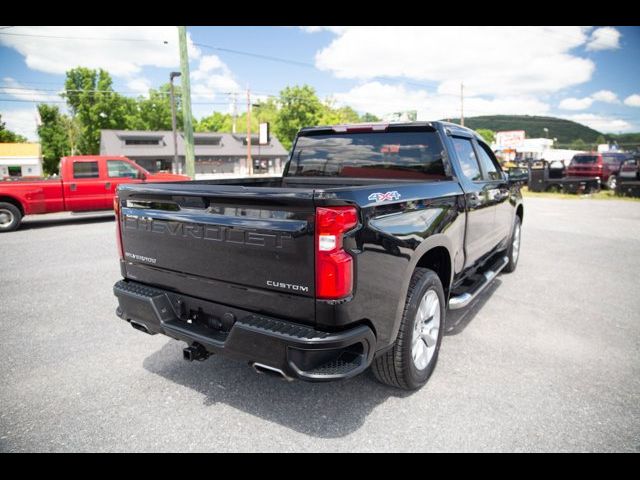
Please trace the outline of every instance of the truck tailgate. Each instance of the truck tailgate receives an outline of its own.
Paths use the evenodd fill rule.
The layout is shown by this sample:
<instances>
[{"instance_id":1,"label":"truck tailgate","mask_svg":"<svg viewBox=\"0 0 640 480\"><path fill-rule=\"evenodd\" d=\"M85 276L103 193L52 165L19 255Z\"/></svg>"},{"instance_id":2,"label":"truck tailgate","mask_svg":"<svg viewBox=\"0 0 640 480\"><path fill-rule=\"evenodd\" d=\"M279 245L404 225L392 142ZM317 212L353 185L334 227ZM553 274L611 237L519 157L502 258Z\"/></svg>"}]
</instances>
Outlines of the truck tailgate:
<instances>
[{"instance_id":1,"label":"truck tailgate","mask_svg":"<svg viewBox=\"0 0 640 480\"><path fill-rule=\"evenodd\" d=\"M313 316L314 286L314 240L313 229L314 215L313 190L215 185L168 184L121 187L119 197L121 204L121 229L126 273L127 277L180 291L198 292L201 297L224 303L250 305L254 310L289 316Z\"/></svg>"}]
</instances>

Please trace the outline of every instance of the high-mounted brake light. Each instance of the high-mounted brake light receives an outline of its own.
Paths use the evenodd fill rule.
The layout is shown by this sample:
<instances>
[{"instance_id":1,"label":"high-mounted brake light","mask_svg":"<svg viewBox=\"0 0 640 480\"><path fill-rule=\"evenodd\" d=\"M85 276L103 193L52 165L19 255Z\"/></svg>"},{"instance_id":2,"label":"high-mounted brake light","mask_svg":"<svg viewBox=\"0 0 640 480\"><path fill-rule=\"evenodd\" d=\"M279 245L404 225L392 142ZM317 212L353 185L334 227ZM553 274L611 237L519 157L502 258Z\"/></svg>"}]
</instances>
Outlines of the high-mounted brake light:
<instances>
[{"instance_id":1,"label":"high-mounted brake light","mask_svg":"<svg viewBox=\"0 0 640 480\"><path fill-rule=\"evenodd\" d=\"M117 194L113 201L114 209L116 220L116 237L117 243L120 259L124 259L122 239L121 230L121 209L119 200Z\"/></svg>"},{"instance_id":2,"label":"high-mounted brake light","mask_svg":"<svg viewBox=\"0 0 640 480\"><path fill-rule=\"evenodd\" d=\"M343 248L343 235L353 229L358 223L357 211L355 207L317 207L316 212L316 297L323 299L339 299L349 296L353 289L353 258Z\"/></svg>"},{"instance_id":3,"label":"high-mounted brake light","mask_svg":"<svg viewBox=\"0 0 640 480\"><path fill-rule=\"evenodd\" d=\"M333 131L338 133L353 132L376 131L384 131L388 128L389 124L387 123L376 123L374 124L357 124L341 125L337 125L332 127Z\"/></svg>"}]
</instances>

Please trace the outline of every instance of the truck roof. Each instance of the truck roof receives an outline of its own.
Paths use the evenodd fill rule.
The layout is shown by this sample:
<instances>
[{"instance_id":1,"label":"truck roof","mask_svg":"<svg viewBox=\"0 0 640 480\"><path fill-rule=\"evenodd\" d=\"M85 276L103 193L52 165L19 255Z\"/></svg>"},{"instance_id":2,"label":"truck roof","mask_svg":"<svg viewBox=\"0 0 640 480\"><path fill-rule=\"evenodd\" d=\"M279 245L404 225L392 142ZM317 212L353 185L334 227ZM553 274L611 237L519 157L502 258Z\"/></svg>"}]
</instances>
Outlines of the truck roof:
<instances>
[{"instance_id":1,"label":"truck roof","mask_svg":"<svg viewBox=\"0 0 640 480\"><path fill-rule=\"evenodd\" d=\"M350 131L384 131L391 126L395 129L422 127L430 127L435 128L439 125L455 134L460 134L468 136L473 136L481 139L483 138L472 129L454 123L443 121L415 121L413 122L372 122L362 123L342 124L307 127L300 129L299 134L303 135L311 133L316 133L332 131L338 133Z\"/></svg>"}]
</instances>

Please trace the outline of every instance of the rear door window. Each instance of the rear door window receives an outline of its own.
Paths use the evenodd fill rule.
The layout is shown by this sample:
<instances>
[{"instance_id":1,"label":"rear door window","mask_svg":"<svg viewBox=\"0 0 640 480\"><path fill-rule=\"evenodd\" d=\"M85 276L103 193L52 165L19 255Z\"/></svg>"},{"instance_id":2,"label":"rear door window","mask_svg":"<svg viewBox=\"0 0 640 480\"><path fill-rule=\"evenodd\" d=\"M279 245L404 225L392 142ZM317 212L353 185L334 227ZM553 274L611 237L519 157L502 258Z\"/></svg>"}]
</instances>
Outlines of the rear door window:
<instances>
[{"instance_id":1,"label":"rear door window","mask_svg":"<svg viewBox=\"0 0 640 480\"><path fill-rule=\"evenodd\" d=\"M482 143L477 141L478 147L479 145L478 153L480 161L486 173L488 180L502 180L502 175L501 170L498 164L497 160L489 148Z\"/></svg>"},{"instance_id":2,"label":"rear door window","mask_svg":"<svg viewBox=\"0 0 640 480\"><path fill-rule=\"evenodd\" d=\"M73 174L74 178L78 179L99 178L99 169L97 161L77 161L73 163Z\"/></svg>"},{"instance_id":3,"label":"rear door window","mask_svg":"<svg viewBox=\"0 0 640 480\"><path fill-rule=\"evenodd\" d=\"M462 170L463 175L468 179L472 181L482 181L482 174L479 165L472 143L469 139L457 137L452 137L453 142L457 157L459 160Z\"/></svg>"}]
</instances>

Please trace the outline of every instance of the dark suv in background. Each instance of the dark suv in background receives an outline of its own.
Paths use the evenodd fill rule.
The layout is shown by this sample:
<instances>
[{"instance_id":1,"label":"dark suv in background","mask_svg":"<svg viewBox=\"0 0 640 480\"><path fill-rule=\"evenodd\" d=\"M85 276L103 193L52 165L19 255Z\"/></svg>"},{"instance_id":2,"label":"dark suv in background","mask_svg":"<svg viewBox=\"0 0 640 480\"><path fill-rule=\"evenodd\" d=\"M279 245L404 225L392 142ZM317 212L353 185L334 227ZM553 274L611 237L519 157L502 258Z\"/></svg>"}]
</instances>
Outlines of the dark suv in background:
<instances>
[{"instance_id":1,"label":"dark suv in background","mask_svg":"<svg viewBox=\"0 0 640 480\"><path fill-rule=\"evenodd\" d=\"M628 153L614 152L602 153L593 152L578 154L574 156L567 170L567 176L599 177L602 185L607 186L611 191L615 189L621 165L626 160L632 158Z\"/></svg>"}]
</instances>

